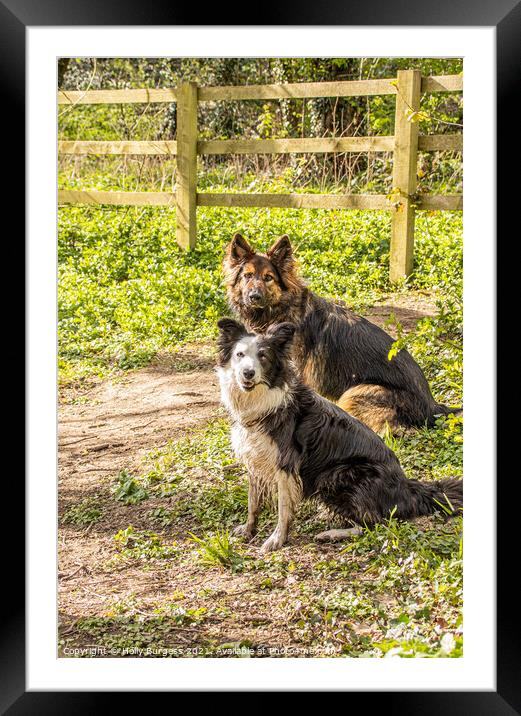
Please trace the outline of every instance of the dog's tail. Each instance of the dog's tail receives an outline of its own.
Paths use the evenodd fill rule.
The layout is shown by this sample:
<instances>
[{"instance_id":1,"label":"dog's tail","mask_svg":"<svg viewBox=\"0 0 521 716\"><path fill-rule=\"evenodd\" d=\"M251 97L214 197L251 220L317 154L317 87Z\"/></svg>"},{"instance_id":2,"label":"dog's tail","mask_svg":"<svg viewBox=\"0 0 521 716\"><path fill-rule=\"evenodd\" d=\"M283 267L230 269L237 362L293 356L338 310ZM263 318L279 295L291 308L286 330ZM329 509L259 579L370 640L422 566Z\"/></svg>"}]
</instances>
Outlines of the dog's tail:
<instances>
[{"instance_id":1,"label":"dog's tail","mask_svg":"<svg viewBox=\"0 0 521 716\"><path fill-rule=\"evenodd\" d=\"M355 472L343 472L318 483L317 495L332 511L361 525L370 525L387 520L392 513L397 519L408 520L423 516L439 513L448 518L461 514L463 506L463 483L461 479L449 478L430 482L407 478L402 474L390 474L379 470L375 471L374 467L364 475L359 469Z\"/></svg>"},{"instance_id":2,"label":"dog's tail","mask_svg":"<svg viewBox=\"0 0 521 716\"><path fill-rule=\"evenodd\" d=\"M438 512L448 517L453 517L462 512L463 506L463 483L462 479L448 478L437 481L429 482L405 478L398 489L395 502L396 506L395 515L398 519L409 519Z\"/></svg>"}]
</instances>

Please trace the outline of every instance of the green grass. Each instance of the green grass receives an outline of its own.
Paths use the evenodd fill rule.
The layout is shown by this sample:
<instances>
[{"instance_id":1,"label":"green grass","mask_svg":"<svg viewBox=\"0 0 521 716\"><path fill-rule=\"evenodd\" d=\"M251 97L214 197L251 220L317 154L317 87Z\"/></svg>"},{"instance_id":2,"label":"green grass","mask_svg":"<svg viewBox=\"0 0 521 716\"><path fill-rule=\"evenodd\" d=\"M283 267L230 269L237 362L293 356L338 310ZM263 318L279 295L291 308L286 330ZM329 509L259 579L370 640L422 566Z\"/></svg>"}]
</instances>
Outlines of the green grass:
<instances>
[{"instance_id":1,"label":"green grass","mask_svg":"<svg viewBox=\"0 0 521 716\"><path fill-rule=\"evenodd\" d=\"M71 506L64 514L61 520L62 524L69 524L79 526L88 526L97 522L102 518L103 513L103 509L98 495L84 499L79 503Z\"/></svg>"},{"instance_id":2,"label":"green grass","mask_svg":"<svg viewBox=\"0 0 521 716\"><path fill-rule=\"evenodd\" d=\"M180 519L189 520L200 530L208 532L231 527L245 519L247 508L247 484L242 467L235 462L230 443L228 421L217 417L207 426L182 439L169 442L166 447L152 451L145 458L143 474L138 479L144 484L152 497L168 497L171 501L171 507L150 516L156 521L166 520L169 525Z\"/></svg>"},{"instance_id":3,"label":"green grass","mask_svg":"<svg viewBox=\"0 0 521 716\"><path fill-rule=\"evenodd\" d=\"M175 348L189 341L211 340L216 336L215 320L228 312L221 272L221 264L224 248L236 231L241 231L259 248L264 249L281 234L288 233L297 250L302 272L312 289L325 296L342 299L356 309L363 309L392 289L388 279L390 217L387 212L202 208L198 209L198 242L194 252L183 252L175 242L175 210L163 208L120 208L64 207L59 210L58 254L59 258L59 352L60 379L64 381L91 374L105 375L112 369L128 369L146 365L158 350ZM447 312L446 323L457 324L460 316L462 236L462 217L458 212L418 212L416 235L415 271L407 286L423 289L442 289ZM426 325L424 339L444 337L435 325ZM447 343L443 350L451 362L453 348ZM412 352L422 349L416 344Z\"/></svg>"},{"instance_id":4,"label":"green grass","mask_svg":"<svg viewBox=\"0 0 521 716\"><path fill-rule=\"evenodd\" d=\"M75 627L79 633L86 636L91 644L95 644L96 653L89 647L75 655L81 658L101 655L159 657L177 655L168 651L171 641L178 634L177 630L185 625L199 624L204 621L204 615L196 610L190 610L186 611L181 609L177 614L169 615L159 614L144 620L140 614L116 614L112 613L108 616L88 617L77 620Z\"/></svg>"},{"instance_id":5,"label":"green grass","mask_svg":"<svg viewBox=\"0 0 521 716\"><path fill-rule=\"evenodd\" d=\"M463 455L462 451L463 435L463 417L448 415L437 419L435 429L420 429L402 437L396 436L386 437L387 444L397 455L404 470L411 477L440 479L446 477L460 477L463 473Z\"/></svg>"},{"instance_id":6,"label":"green grass","mask_svg":"<svg viewBox=\"0 0 521 716\"><path fill-rule=\"evenodd\" d=\"M136 530L131 524L126 529L122 529L115 534L113 539L117 546L117 555L123 559L156 560L168 560L176 556L178 552L177 546L175 542L168 544L163 541L160 536L153 532L149 531Z\"/></svg>"}]
</instances>

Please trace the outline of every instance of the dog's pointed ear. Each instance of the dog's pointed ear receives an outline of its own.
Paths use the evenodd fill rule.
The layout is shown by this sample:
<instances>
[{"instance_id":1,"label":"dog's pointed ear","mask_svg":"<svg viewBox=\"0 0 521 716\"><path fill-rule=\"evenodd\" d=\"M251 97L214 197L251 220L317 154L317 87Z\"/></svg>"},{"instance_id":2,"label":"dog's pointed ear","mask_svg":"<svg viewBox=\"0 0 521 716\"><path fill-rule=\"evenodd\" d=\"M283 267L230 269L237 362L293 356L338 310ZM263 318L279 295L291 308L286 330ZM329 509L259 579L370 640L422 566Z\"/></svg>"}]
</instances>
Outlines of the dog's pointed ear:
<instances>
[{"instance_id":1,"label":"dog's pointed ear","mask_svg":"<svg viewBox=\"0 0 521 716\"><path fill-rule=\"evenodd\" d=\"M255 253L254 249L252 248L240 233L236 233L229 245L226 254L226 259L233 265L239 264L246 260L250 259Z\"/></svg>"},{"instance_id":2,"label":"dog's pointed ear","mask_svg":"<svg viewBox=\"0 0 521 716\"><path fill-rule=\"evenodd\" d=\"M265 335L269 338L271 344L275 346L279 350L289 347L293 339L296 329L296 324L289 322L281 322L283 323L274 324L268 328Z\"/></svg>"},{"instance_id":3,"label":"dog's pointed ear","mask_svg":"<svg viewBox=\"0 0 521 716\"><path fill-rule=\"evenodd\" d=\"M288 235L283 235L273 244L267 252L267 257L277 266L285 265L287 262L292 260L293 252L291 244Z\"/></svg>"},{"instance_id":4,"label":"dog's pointed ear","mask_svg":"<svg viewBox=\"0 0 521 716\"><path fill-rule=\"evenodd\" d=\"M298 284L297 273L297 267L289 237L287 235L283 235L271 246L266 255L278 271L285 287L295 286Z\"/></svg>"},{"instance_id":5,"label":"dog's pointed ear","mask_svg":"<svg viewBox=\"0 0 521 716\"><path fill-rule=\"evenodd\" d=\"M220 366L224 366L229 362L234 345L241 337L247 334L246 329L242 323L230 318L221 318L217 323L220 332L217 340L218 354L218 362Z\"/></svg>"},{"instance_id":6,"label":"dog's pointed ear","mask_svg":"<svg viewBox=\"0 0 521 716\"><path fill-rule=\"evenodd\" d=\"M247 333L245 326L241 323L233 319L229 318L220 318L217 323L221 336L225 337L231 340L238 340L239 338Z\"/></svg>"}]
</instances>

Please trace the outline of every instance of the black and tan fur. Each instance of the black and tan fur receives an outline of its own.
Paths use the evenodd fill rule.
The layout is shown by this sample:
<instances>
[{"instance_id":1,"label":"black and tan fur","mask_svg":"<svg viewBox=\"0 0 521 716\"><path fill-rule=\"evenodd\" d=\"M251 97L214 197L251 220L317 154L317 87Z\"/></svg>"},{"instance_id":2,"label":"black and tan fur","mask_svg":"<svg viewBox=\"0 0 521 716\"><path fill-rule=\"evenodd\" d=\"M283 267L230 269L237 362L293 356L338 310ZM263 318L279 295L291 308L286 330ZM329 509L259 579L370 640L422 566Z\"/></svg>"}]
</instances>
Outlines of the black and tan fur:
<instances>
[{"instance_id":1,"label":"black and tan fur","mask_svg":"<svg viewBox=\"0 0 521 716\"><path fill-rule=\"evenodd\" d=\"M249 333L243 325L231 319L221 319L218 323L220 331L218 371L222 400L232 418L232 443L237 457L246 465L249 475L248 520L238 531L249 539L255 534L260 507L266 496L276 491L278 502L278 525L262 547L265 552L280 548L287 540L290 526L300 499L315 498L350 524L370 525L388 518L393 510L397 519L409 519L438 512L455 514L462 508L462 481L455 479L426 482L406 478L395 455L378 435L361 422L315 392L298 377L290 357L295 325L287 322L269 327L263 336Z\"/></svg>"},{"instance_id":2,"label":"black and tan fur","mask_svg":"<svg viewBox=\"0 0 521 716\"><path fill-rule=\"evenodd\" d=\"M263 332L276 322L292 321L298 326L293 347L293 357L302 380L323 396L332 401L379 433L388 428L394 431L401 428L432 426L436 416L458 411L439 403L434 399L422 370L406 350L401 350L390 361L387 356L394 339L378 326L352 312L345 306L322 298L308 289L298 273L290 242L287 236L281 237L265 254L257 253L238 233L228 246L223 264L229 304L251 331Z\"/></svg>"}]
</instances>

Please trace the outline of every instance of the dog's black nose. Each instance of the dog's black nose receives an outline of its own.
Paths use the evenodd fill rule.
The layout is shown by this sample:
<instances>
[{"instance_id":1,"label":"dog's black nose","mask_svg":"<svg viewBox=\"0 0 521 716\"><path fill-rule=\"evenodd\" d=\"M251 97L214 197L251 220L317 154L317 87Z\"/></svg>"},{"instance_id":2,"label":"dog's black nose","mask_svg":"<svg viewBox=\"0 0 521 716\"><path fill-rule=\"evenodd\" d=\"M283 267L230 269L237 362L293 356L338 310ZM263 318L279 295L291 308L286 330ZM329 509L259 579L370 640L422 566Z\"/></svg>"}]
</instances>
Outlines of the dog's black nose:
<instances>
[{"instance_id":1,"label":"dog's black nose","mask_svg":"<svg viewBox=\"0 0 521 716\"><path fill-rule=\"evenodd\" d=\"M254 378L255 374L255 369L246 368L244 369L243 370L243 377L247 380L251 380Z\"/></svg>"},{"instance_id":2,"label":"dog's black nose","mask_svg":"<svg viewBox=\"0 0 521 716\"><path fill-rule=\"evenodd\" d=\"M256 291L252 291L249 295L249 299L254 302L262 300L262 295L260 292Z\"/></svg>"}]
</instances>

